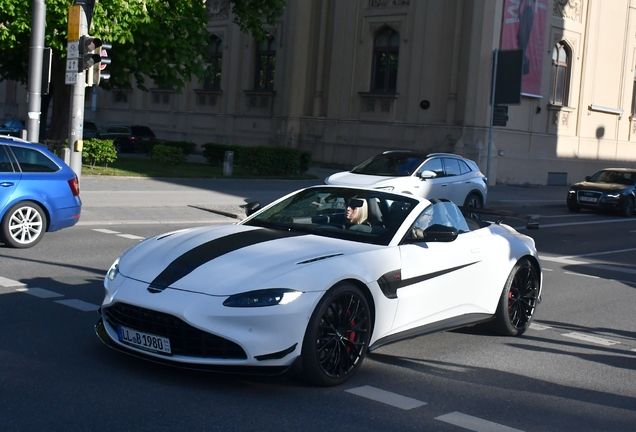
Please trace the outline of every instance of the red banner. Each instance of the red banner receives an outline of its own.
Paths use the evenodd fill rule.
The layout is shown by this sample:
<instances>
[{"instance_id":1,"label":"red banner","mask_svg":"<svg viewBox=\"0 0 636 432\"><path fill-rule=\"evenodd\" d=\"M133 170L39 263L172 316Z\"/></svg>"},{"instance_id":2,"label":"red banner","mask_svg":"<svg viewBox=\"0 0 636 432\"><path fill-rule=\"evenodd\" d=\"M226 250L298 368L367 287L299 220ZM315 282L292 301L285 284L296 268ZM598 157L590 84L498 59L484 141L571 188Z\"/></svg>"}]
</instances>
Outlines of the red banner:
<instances>
[{"instance_id":1,"label":"red banner","mask_svg":"<svg viewBox=\"0 0 636 432\"><path fill-rule=\"evenodd\" d=\"M547 7L548 0L505 0L503 15L502 35L500 48L504 50L523 49L523 63L522 94L541 96L541 84L544 50L544 41L546 25Z\"/></svg>"}]
</instances>

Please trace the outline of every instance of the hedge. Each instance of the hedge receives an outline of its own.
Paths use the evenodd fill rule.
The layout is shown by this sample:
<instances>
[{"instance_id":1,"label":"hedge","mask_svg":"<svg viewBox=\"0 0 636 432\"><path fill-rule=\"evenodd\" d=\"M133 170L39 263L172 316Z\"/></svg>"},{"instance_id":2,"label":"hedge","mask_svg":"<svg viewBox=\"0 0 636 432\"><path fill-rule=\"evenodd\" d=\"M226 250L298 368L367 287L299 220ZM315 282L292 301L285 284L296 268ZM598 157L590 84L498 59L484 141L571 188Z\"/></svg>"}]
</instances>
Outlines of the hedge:
<instances>
[{"instance_id":1,"label":"hedge","mask_svg":"<svg viewBox=\"0 0 636 432\"><path fill-rule=\"evenodd\" d=\"M311 152L292 148L280 147L267 147L263 146L253 147L244 147L233 145L226 145L215 143L207 143L202 146L204 149L204 155L211 165L219 166L223 164L226 151L234 151L234 165L239 166L247 170L256 175L275 176L301 174L305 173L309 168L312 156Z\"/></svg>"}]
</instances>

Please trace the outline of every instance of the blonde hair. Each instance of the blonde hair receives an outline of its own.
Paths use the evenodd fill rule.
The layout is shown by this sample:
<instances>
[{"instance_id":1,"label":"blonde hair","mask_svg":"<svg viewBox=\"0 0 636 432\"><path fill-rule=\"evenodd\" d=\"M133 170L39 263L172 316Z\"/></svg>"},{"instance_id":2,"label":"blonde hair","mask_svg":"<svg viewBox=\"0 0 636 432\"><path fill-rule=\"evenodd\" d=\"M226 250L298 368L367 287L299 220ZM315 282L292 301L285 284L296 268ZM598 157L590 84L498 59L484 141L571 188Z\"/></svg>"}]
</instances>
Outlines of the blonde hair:
<instances>
[{"instance_id":1,"label":"blonde hair","mask_svg":"<svg viewBox=\"0 0 636 432\"><path fill-rule=\"evenodd\" d=\"M363 206L354 208L353 216L351 222L353 224L360 224L365 223L368 217L368 207L366 199L361 199L362 203L362 205Z\"/></svg>"}]
</instances>

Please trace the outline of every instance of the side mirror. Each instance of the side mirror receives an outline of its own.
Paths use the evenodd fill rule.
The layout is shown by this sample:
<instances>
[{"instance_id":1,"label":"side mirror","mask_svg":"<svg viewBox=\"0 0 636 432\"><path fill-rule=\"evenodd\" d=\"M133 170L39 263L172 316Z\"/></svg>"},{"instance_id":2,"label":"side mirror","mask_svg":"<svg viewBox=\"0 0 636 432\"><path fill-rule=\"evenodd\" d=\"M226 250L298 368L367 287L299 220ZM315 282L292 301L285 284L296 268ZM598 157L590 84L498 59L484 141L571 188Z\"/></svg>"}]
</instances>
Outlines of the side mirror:
<instances>
[{"instance_id":1,"label":"side mirror","mask_svg":"<svg viewBox=\"0 0 636 432\"><path fill-rule=\"evenodd\" d=\"M591 177L590 176L586 176L585 179L585 181L589 181Z\"/></svg>"},{"instance_id":2,"label":"side mirror","mask_svg":"<svg viewBox=\"0 0 636 432\"><path fill-rule=\"evenodd\" d=\"M418 177L422 179L428 179L437 177L437 174L433 171L427 170L425 170L418 173Z\"/></svg>"},{"instance_id":3,"label":"side mirror","mask_svg":"<svg viewBox=\"0 0 636 432\"><path fill-rule=\"evenodd\" d=\"M411 238L407 240L409 243L432 242L452 242L458 237L459 233L455 228L438 224L434 224L423 230L419 228L412 228Z\"/></svg>"},{"instance_id":4,"label":"side mirror","mask_svg":"<svg viewBox=\"0 0 636 432\"><path fill-rule=\"evenodd\" d=\"M246 204L239 206L245 210L246 216L250 216L261 208L260 203L261 202L255 201L254 202L250 202Z\"/></svg>"}]
</instances>

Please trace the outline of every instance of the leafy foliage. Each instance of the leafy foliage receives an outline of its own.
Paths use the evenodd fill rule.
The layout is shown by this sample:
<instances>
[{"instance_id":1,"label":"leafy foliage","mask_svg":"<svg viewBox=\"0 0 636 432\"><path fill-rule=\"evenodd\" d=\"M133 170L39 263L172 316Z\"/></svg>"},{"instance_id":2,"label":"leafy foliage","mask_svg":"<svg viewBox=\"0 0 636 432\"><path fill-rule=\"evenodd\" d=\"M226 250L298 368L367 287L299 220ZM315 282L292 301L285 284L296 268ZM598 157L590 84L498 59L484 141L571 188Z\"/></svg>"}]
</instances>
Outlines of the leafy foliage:
<instances>
[{"instance_id":1,"label":"leafy foliage","mask_svg":"<svg viewBox=\"0 0 636 432\"><path fill-rule=\"evenodd\" d=\"M153 79L157 85L171 86L179 92L193 75L201 79L205 76L205 60L209 38L206 27L209 17L205 1L189 0L96 0L88 33L113 43L113 48L109 55L112 59L112 64L108 66L111 73L111 80L103 83L107 86L131 87L131 78L134 77L138 87L147 91L146 78ZM2 0L0 11L0 77L25 83L27 78L30 37L31 33L31 2L23 0ZM264 22L273 26L287 4L284 0L231 0L234 21L244 32L251 33L258 39L265 37ZM72 2L68 0L46 0L46 22L45 45L54 48L54 57L65 58L68 32L68 12ZM64 63L59 63L57 67L65 67Z\"/></svg>"},{"instance_id":2,"label":"leafy foliage","mask_svg":"<svg viewBox=\"0 0 636 432\"><path fill-rule=\"evenodd\" d=\"M152 152L152 159L162 164L167 165L175 166L185 162L186 156L181 148L158 144L153 147Z\"/></svg>"},{"instance_id":3,"label":"leafy foliage","mask_svg":"<svg viewBox=\"0 0 636 432\"><path fill-rule=\"evenodd\" d=\"M91 168L94 168L97 163L102 164L106 167L117 159L117 153L113 144L113 140L105 140L94 138L92 138L84 141L82 153L84 160L89 164Z\"/></svg>"}]
</instances>

